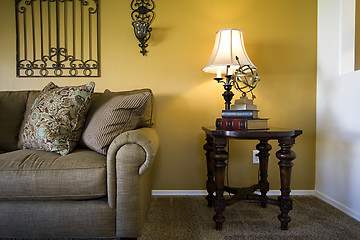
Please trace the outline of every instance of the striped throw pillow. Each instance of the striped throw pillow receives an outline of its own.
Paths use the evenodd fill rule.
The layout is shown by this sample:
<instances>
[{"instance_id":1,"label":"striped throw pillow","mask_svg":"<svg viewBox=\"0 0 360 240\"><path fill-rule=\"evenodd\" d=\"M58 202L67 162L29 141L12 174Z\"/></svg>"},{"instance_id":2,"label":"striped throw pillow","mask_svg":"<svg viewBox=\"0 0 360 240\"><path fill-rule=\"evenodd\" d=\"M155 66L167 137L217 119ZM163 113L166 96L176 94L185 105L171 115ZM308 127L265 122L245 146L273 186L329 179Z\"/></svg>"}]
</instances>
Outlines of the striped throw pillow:
<instances>
[{"instance_id":1,"label":"striped throw pillow","mask_svg":"<svg viewBox=\"0 0 360 240\"><path fill-rule=\"evenodd\" d=\"M147 101L151 96L151 92L142 92L126 95L115 95L107 90L98 97L91 107L88 113L87 118L80 142L84 146L102 154L106 155L108 147L115 138L120 134L126 131L131 130L136 128L145 111Z\"/></svg>"}]
</instances>

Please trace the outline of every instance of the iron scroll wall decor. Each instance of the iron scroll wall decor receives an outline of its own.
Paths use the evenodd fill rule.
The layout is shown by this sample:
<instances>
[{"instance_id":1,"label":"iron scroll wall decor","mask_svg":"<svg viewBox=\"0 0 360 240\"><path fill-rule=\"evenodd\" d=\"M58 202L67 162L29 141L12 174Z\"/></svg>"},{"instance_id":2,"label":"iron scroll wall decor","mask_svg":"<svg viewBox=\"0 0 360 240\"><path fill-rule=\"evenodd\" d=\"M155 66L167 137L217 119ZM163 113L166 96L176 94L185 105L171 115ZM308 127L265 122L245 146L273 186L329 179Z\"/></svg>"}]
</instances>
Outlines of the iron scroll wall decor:
<instances>
[{"instance_id":1,"label":"iron scroll wall decor","mask_svg":"<svg viewBox=\"0 0 360 240\"><path fill-rule=\"evenodd\" d=\"M96 77L100 76L99 60L99 15L98 0L16 0L16 50L17 77Z\"/></svg>"},{"instance_id":2,"label":"iron scroll wall decor","mask_svg":"<svg viewBox=\"0 0 360 240\"><path fill-rule=\"evenodd\" d=\"M131 17L133 21L132 23L134 30L135 35L138 40L140 41L139 47L143 50L139 51L143 54L143 57L147 52L146 47L148 47L147 41L150 39L152 29L149 25L153 22L154 14L153 10L155 6L153 0L132 0L131 5L131 9L133 10L131 14Z\"/></svg>"}]
</instances>

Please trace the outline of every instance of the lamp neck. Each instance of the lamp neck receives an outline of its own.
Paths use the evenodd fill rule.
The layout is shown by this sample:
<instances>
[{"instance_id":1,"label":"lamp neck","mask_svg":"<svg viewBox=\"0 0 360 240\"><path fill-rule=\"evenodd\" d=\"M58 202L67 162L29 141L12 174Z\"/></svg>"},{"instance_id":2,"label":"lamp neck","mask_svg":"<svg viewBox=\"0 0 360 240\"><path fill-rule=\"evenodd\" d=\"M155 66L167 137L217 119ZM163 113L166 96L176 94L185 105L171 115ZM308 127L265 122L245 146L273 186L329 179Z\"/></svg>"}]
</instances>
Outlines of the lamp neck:
<instances>
[{"instance_id":1,"label":"lamp neck","mask_svg":"<svg viewBox=\"0 0 360 240\"><path fill-rule=\"evenodd\" d=\"M224 97L225 103L225 110L230 110L231 101L234 95L235 94L231 91L232 87L231 78L232 75L226 75L226 83L225 81L224 86L225 92L221 95Z\"/></svg>"}]
</instances>

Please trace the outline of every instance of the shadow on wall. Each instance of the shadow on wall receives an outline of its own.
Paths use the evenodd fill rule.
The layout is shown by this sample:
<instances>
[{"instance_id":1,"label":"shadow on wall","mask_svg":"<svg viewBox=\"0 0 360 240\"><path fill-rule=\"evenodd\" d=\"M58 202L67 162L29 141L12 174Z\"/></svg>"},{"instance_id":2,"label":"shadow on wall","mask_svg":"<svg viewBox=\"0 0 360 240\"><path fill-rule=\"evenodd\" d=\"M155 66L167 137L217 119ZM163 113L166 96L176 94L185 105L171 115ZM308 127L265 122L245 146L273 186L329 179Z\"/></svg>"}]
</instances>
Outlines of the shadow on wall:
<instances>
[{"instance_id":1,"label":"shadow on wall","mask_svg":"<svg viewBox=\"0 0 360 240\"><path fill-rule=\"evenodd\" d=\"M360 145L360 135L352 133L341 133L335 130L331 134L327 131L324 135L319 131L317 136L318 142L318 151L327 154L322 157L322 160L318 160L317 167L322 169L322 171L318 171L317 179L324 179L323 174L334 176L331 180L326 183L327 184L317 182L323 185L321 191L326 193L330 198L334 198L333 194L336 190L336 195L342 196L342 199L336 200L347 206L355 205L348 202L355 198L349 195L358 194L356 191L350 190L358 188L358 181L353 180L359 178L358 170L360 169L360 161L358 161L358 149ZM340 173L347 173L344 175L338 173ZM331 168L327 167L331 165Z\"/></svg>"},{"instance_id":2,"label":"shadow on wall","mask_svg":"<svg viewBox=\"0 0 360 240\"><path fill-rule=\"evenodd\" d=\"M271 74L293 74L291 75L300 74L304 74L304 69L307 69L308 72L316 72L317 64L316 59L311 57L312 51L309 51L308 46L301 45L301 42L297 45L292 42L287 44L285 43L273 43L269 41L265 45L263 41L259 44L255 43L245 45L249 56L258 69L260 77L262 73ZM313 59L313 62L309 61L303 61L303 59ZM250 57L254 55L253 59ZM256 58L254 57L259 56Z\"/></svg>"},{"instance_id":3,"label":"shadow on wall","mask_svg":"<svg viewBox=\"0 0 360 240\"><path fill-rule=\"evenodd\" d=\"M201 106L203 103L196 102L186 95L155 95L155 107L154 126L158 131L160 138L160 145L153 172L154 180L154 190L158 185L165 189L178 189L180 185L184 189L203 189L204 177L206 176L205 169L206 171L205 153L202 146L205 144L205 137L201 128L204 123L210 119L215 122L215 118L208 115L208 108Z\"/></svg>"},{"instance_id":4,"label":"shadow on wall","mask_svg":"<svg viewBox=\"0 0 360 240\"><path fill-rule=\"evenodd\" d=\"M152 28L151 36L149 40L149 44L150 43L154 46L156 46L163 42L164 40L168 38L170 28L164 28L154 27L156 28Z\"/></svg>"}]
</instances>

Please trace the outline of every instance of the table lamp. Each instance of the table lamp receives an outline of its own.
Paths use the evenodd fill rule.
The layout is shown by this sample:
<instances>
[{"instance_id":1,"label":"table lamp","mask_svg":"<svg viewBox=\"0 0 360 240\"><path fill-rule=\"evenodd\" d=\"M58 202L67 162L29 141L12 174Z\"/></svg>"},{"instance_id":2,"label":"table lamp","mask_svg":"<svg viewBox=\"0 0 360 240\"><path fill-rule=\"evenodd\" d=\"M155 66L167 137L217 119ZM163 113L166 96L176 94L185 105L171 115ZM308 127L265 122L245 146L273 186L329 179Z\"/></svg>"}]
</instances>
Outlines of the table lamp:
<instances>
[{"instance_id":1,"label":"table lamp","mask_svg":"<svg viewBox=\"0 0 360 240\"><path fill-rule=\"evenodd\" d=\"M229 28L220 30L216 33L215 44L211 55L208 61L202 70L205 72L216 74L215 80L219 83L223 83L225 91L223 94L225 101L225 110L257 110L257 106L253 104L253 100L255 97L252 91L256 86L260 79L255 66L251 61L246 52L243 39L243 34L241 30L232 28ZM235 105L231 105L231 101L234 95L231 90L233 86L242 93L241 98L235 101ZM252 99L248 99L246 95L249 91L252 95ZM225 74L226 79L224 82L221 74Z\"/></svg>"}]
</instances>

